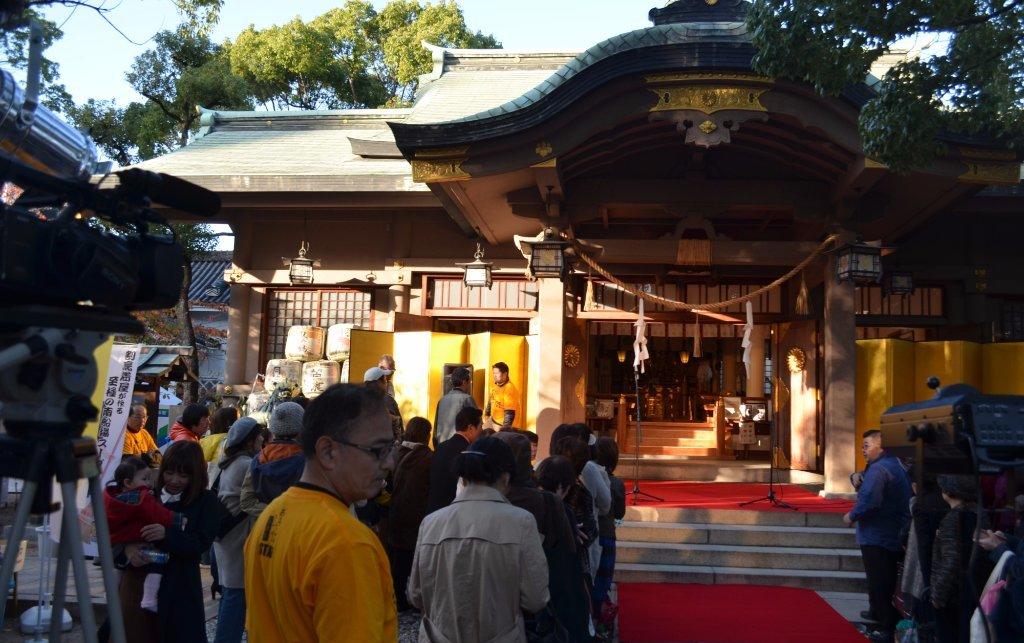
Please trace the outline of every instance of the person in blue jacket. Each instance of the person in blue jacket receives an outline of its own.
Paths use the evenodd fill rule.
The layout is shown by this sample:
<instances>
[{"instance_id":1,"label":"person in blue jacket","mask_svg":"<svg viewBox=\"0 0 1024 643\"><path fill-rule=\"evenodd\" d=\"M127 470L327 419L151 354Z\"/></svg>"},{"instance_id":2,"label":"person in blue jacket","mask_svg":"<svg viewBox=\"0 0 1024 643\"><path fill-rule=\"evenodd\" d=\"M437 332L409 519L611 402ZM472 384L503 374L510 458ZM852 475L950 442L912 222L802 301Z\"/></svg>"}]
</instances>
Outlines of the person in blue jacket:
<instances>
[{"instance_id":1,"label":"person in blue jacket","mask_svg":"<svg viewBox=\"0 0 1024 643\"><path fill-rule=\"evenodd\" d=\"M912 492L910 478L899 459L883 451L881 431L869 430L863 434L862 452L868 462L854 508L843 517L847 525L856 524L856 540L861 549L867 579L870 610L861 616L878 623L878 629L871 636L871 640L892 640L899 615L892 601L898 582L898 565L902 552L903 542L910 520L909 502Z\"/></svg>"}]
</instances>

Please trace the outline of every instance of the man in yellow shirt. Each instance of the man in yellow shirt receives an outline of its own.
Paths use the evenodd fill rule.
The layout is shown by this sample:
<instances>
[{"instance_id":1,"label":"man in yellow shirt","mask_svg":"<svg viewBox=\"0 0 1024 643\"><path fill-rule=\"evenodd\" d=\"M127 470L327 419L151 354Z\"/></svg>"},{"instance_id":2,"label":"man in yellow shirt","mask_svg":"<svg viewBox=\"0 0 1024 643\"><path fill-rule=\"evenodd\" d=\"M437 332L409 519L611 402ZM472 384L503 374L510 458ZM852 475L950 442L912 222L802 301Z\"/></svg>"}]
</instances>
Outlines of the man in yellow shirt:
<instances>
[{"instance_id":1,"label":"man in yellow shirt","mask_svg":"<svg viewBox=\"0 0 1024 643\"><path fill-rule=\"evenodd\" d=\"M332 386L310 403L305 412L300 439L306 460L301 480L268 505L256 522L245 545L246 630L251 643L331 641L359 643L396 642L397 638L397 614L388 559L377 537L348 512L352 503L378 496L393 465L394 438L382 391L362 386L341 384Z\"/></svg>"},{"instance_id":2,"label":"man in yellow shirt","mask_svg":"<svg viewBox=\"0 0 1024 643\"><path fill-rule=\"evenodd\" d=\"M134 404L131 408L131 412L127 420L124 443L122 452L124 456L134 456L142 458L152 465L160 453L154 440L150 433L145 427L148 417L147 407L143 404Z\"/></svg>"},{"instance_id":3,"label":"man in yellow shirt","mask_svg":"<svg viewBox=\"0 0 1024 643\"><path fill-rule=\"evenodd\" d=\"M521 405L519 392L509 379L509 366L503 362L497 362L492 369L492 373L494 385L490 389L488 402L483 416L490 419L491 423L502 429L508 429L514 427L517 419L521 420Z\"/></svg>"}]
</instances>

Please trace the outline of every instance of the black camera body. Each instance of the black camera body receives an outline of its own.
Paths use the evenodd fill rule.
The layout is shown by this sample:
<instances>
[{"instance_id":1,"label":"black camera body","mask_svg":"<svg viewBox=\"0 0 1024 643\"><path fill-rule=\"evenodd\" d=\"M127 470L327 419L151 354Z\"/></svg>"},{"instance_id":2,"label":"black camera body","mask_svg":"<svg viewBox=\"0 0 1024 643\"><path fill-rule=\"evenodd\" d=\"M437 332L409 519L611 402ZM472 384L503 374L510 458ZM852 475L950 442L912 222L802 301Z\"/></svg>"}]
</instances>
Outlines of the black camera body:
<instances>
[{"instance_id":1,"label":"black camera body","mask_svg":"<svg viewBox=\"0 0 1024 643\"><path fill-rule=\"evenodd\" d=\"M183 251L172 236L134 233L116 235L78 219L46 221L30 211L8 208L0 222L0 301L59 306L77 306L81 302L108 309L125 311L169 308L174 306L180 296L183 276Z\"/></svg>"}]
</instances>

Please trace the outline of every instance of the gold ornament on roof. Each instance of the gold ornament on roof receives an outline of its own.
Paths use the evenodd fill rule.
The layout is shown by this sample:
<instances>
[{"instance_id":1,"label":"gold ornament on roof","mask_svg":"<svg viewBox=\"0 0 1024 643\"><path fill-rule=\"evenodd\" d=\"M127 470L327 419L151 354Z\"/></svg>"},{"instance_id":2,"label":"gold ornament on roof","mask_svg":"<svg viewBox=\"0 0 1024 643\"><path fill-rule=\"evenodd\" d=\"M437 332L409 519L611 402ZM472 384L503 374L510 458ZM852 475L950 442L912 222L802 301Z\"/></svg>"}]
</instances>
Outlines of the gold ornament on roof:
<instances>
[{"instance_id":1,"label":"gold ornament on roof","mask_svg":"<svg viewBox=\"0 0 1024 643\"><path fill-rule=\"evenodd\" d=\"M792 373L799 373L805 370L806 362L806 354L800 347L794 347L787 350L786 359L788 370Z\"/></svg>"},{"instance_id":2,"label":"gold ornament on roof","mask_svg":"<svg viewBox=\"0 0 1024 643\"><path fill-rule=\"evenodd\" d=\"M737 110L763 112L768 111L759 99L769 88L703 85L675 86L651 88L651 91L657 94L659 98L658 102L651 108L652 112L675 110L694 110L709 114L723 110Z\"/></svg>"},{"instance_id":3,"label":"gold ornament on roof","mask_svg":"<svg viewBox=\"0 0 1024 643\"><path fill-rule=\"evenodd\" d=\"M541 158L545 158L549 156L552 152L553 148L549 142L545 141L541 141L537 143L535 149L535 153Z\"/></svg>"},{"instance_id":4,"label":"gold ornament on roof","mask_svg":"<svg viewBox=\"0 0 1024 643\"><path fill-rule=\"evenodd\" d=\"M715 131L718 127L712 120L706 120L700 124L699 129L705 134L710 134Z\"/></svg>"},{"instance_id":5,"label":"gold ornament on roof","mask_svg":"<svg viewBox=\"0 0 1024 643\"><path fill-rule=\"evenodd\" d=\"M705 0L705 3L710 6L713 6L717 4L718 0Z\"/></svg>"}]
</instances>

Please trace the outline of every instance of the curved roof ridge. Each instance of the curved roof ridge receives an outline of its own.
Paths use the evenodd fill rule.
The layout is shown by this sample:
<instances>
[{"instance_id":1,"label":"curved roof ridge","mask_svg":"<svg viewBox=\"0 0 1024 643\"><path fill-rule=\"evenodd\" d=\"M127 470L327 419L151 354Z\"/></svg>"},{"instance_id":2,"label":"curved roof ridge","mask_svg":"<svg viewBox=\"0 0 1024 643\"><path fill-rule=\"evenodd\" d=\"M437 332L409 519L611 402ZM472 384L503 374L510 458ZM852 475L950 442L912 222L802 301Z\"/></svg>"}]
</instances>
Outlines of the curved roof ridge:
<instances>
[{"instance_id":1,"label":"curved roof ridge","mask_svg":"<svg viewBox=\"0 0 1024 643\"><path fill-rule=\"evenodd\" d=\"M538 101L572 78L601 61L630 50L681 43L698 38L706 42L718 40L724 42L743 43L749 41L745 22L724 22L674 23L642 28L613 36L576 55L573 59L554 72L550 77L523 95L494 108L446 122L453 123L462 123L485 119L520 110Z\"/></svg>"}]
</instances>

